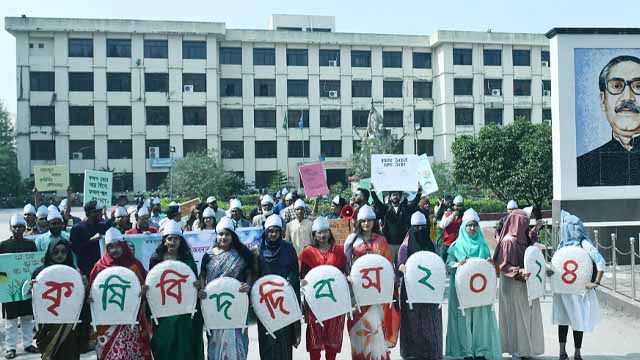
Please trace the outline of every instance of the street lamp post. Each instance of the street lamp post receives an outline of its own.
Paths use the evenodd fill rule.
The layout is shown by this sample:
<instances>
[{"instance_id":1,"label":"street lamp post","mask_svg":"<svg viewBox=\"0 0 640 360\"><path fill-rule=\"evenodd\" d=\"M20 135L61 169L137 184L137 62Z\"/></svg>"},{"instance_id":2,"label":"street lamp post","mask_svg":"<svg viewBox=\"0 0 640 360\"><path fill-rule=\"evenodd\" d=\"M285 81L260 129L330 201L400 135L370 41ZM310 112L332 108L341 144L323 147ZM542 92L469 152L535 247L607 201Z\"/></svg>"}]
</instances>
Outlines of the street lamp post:
<instances>
[{"instance_id":1,"label":"street lamp post","mask_svg":"<svg viewBox=\"0 0 640 360\"><path fill-rule=\"evenodd\" d=\"M415 147L415 151L416 155L420 155L418 153L418 134L422 132L422 126L420 122L415 122L414 125L414 133Z\"/></svg>"},{"instance_id":2,"label":"street lamp post","mask_svg":"<svg viewBox=\"0 0 640 360\"><path fill-rule=\"evenodd\" d=\"M173 199L173 168L174 160L175 146L170 146L170 198Z\"/></svg>"}]
</instances>

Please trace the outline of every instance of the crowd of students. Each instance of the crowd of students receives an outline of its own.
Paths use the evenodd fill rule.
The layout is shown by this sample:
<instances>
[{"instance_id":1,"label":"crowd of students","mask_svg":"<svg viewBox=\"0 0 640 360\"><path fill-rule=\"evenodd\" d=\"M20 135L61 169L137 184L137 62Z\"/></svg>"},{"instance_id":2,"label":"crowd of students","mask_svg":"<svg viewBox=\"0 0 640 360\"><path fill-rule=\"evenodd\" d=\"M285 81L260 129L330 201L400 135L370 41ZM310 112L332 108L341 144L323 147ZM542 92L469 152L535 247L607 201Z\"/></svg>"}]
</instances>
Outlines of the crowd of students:
<instances>
[{"instance_id":1,"label":"crowd of students","mask_svg":"<svg viewBox=\"0 0 640 360\"><path fill-rule=\"evenodd\" d=\"M463 197L442 197L432 212L428 198L419 191L410 201L400 192L391 192L383 199L365 189L359 189L350 200L335 195L328 214L318 215L317 200L310 206L294 191L284 189L276 194L261 196L259 205L246 216L238 199L230 199L227 211L218 207L216 198L212 196L183 219L179 203L172 202L163 213L159 198L148 199L128 209L126 198L120 197L112 209L103 209L94 200L84 204L84 219L73 218L67 201L49 207L26 205L23 213L11 217L12 238L0 243L0 253L46 251L44 263L33 275L54 264L65 264L78 269L89 288L99 272L112 266L124 266L134 271L142 285L142 300L137 325L99 326L93 334L88 305L82 310L80 325L51 324L40 327L34 336L31 300L2 304L5 323L5 358L16 357L18 325L20 321L25 352L42 352L42 359L78 359L81 353L94 348L99 359L204 359L205 351L209 359L247 359L249 343L247 329L212 330L204 341L202 313L175 316L159 319L157 324L150 324L144 301L146 271L124 240L123 235L161 232L163 239L148 264L149 269L168 259L185 262L197 276L196 263L183 234L187 231L216 230L216 240L201 261L198 281L193 284L203 298L205 285L222 276L236 278L241 283L240 292L249 292L254 281L264 275L275 274L286 278L299 297L306 273L319 265L333 265L348 276L352 263L365 254L380 254L397 269L397 285L394 306L373 305L361 307L350 319L340 316L318 325L312 312L303 303L306 326L306 347L311 359L334 359L341 350L344 327L348 329L352 359L389 359L389 350L400 340L400 353L404 359L501 359L504 352L516 358L528 359L544 353L544 334L539 299L529 304L525 282L529 275L524 269L524 250L537 242L540 220L532 229L529 224L536 211L531 208L520 210L515 202L509 202L507 215L498 222L497 247L492 255L481 230L479 215L472 209L465 209ZM592 243L579 218L562 211L560 247L579 246L588 252L596 266L585 296L555 294L553 298L553 323L557 325L562 360L569 359L565 347L568 328L572 327L575 346L574 360L581 360L582 332L592 330L599 320L599 310L595 290L603 274L604 260ZM407 259L419 250L438 253L445 261L450 277L445 344L443 349L442 311L437 304L415 304L409 310L403 277ZM495 266L500 278L498 317L492 305L460 310L454 280L457 269L471 258L485 259ZM293 359L293 349L301 343L301 323L297 322L275 332L275 338L269 335L258 320L259 351L261 359ZM340 246L334 237L328 220L346 216L353 222L353 231ZM250 251L238 238L237 228L263 227L260 245ZM105 244L104 254L100 254L99 243L102 239ZM342 212L348 204L354 214ZM548 264L549 274L555 270Z\"/></svg>"}]
</instances>

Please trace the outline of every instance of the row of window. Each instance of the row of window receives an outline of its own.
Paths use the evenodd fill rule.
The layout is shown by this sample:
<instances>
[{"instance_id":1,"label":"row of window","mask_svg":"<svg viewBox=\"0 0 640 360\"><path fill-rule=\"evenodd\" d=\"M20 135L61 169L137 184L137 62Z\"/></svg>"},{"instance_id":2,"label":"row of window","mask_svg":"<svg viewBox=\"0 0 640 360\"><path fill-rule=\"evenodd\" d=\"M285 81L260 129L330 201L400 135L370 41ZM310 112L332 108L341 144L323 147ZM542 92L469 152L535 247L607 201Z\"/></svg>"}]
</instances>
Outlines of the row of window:
<instances>
[{"instance_id":1,"label":"row of window","mask_svg":"<svg viewBox=\"0 0 640 360\"><path fill-rule=\"evenodd\" d=\"M453 48L453 61L454 65L473 65L473 49L467 48ZM502 66L502 49L483 49L483 66ZM512 60L513 66L531 66L531 50L512 49ZM541 66L550 67L550 52L542 49L541 54Z\"/></svg>"},{"instance_id":2,"label":"row of window","mask_svg":"<svg viewBox=\"0 0 640 360\"><path fill-rule=\"evenodd\" d=\"M94 72L68 72L68 79L69 91L94 91ZM112 92L131 92L131 73L125 72L108 72L106 76L107 91ZM30 72L30 87L31 91L55 91L55 72ZM169 92L169 73L144 73L144 84L146 92ZM183 73L182 78L183 90L194 92L206 92L206 74L190 73Z\"/></svg>"},{"instance_id":3,"label":"row of window","mask_svg":"<svg viewBox=\"0 0 640 360\"><path fill-rule=\"evenodd\" d=\"M461 78L456 78L454 81L454 95L473 95L473 79ZM501 96L504 94L502 90L502 79L484 79L484 95L491 96ZM513 80L513 96L531 96L531 80ZM543 96L551 96L551 80L542 80L542 86L541 90Z\"/></svg>"},{"instance_id":4,"label":"row of window","mask_svg":"<svg viewBox=\"0 0 640 360\"><path fill-rule=\"evenodd\" d=\"M474 108L455 108L455 125L466 126L474 126ZM484 119L485 125L493 124L496 125L503 125L503 109L484 109ZM521 108L517 109L514 109L514 120L521 120L531 122L532 120L532 109L528 108ZM542 121L552 121L551 113L551 109L542 109Z\"/></svg>"}]
</instances>

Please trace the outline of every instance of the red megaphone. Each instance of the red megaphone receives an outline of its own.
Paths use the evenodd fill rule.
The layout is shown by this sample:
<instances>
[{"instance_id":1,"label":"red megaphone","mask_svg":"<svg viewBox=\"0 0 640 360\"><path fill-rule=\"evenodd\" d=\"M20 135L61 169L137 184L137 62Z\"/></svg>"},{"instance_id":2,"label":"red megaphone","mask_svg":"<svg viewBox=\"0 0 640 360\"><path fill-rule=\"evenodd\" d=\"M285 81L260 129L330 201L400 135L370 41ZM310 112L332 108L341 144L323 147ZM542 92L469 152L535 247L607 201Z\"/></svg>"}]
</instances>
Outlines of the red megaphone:
<instances>
[{"instance_id":1,"label":"red megaphone","mask_svg":"<svg viewBox=\"0 0 640 360\"><path fill-rule=\"evenodd\" d=\"M342 207L341 213L341 217L345 219L350 219L353 217L354 213L354 209L350 205L346 205Z\"/></svg>"}]
</instances>

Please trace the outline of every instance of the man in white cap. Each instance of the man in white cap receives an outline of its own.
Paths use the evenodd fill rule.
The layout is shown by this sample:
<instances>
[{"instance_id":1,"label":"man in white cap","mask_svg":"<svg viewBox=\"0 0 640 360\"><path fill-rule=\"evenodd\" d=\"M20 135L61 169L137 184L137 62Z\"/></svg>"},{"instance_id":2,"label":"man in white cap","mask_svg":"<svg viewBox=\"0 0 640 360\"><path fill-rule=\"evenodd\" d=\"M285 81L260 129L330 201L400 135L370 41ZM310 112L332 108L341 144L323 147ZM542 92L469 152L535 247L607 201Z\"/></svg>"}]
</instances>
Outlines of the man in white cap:
<instances>
[{"instance_id":1,"label":"man in white cap","mask_svg":"<svg viewBox=\"0 0 640 360\"><path fill-rule=\"evenodd\" d=\"M302 199L297 199L293 205L296 217L286 224L285 240L291 242L295 249L297 254L300 254L306 245L311 245L312 241L312 227L313 223L306 215L306 205Z\"/></svg>"},{"instance_id":2,"label":"man in white cap","mask_svg":"<svg viewBox=\"0 0 640 360\"><path fill-rule=\"evenodd\" d=\"M114 211L113 214L114 221L113 226L117 227L120 232L124 233L131 228L130 216L127 210L123 207L117 206Z\"/></svg>"},{"instance_id":3,"label":"man in white cap","mask_svg":"<svg viewBox=\"0 0 640 360\"><path fill-rule=\"evenodd\" d=\"M126 235L141 234L147 234L156 233L159 231L154 227L150 225L150 213L146 206L142 206L136 213L136 224L130 229L125 232Z\"/></svg>"},{"instance_id":4,"label":"man in white cap","mask_svg":"<svg viewBox=\"0 0 640 360\"><path fill-rule=\"evenodd\" d=\"M37 353L38 349L32 345L33 339L33 316L31 300L16 301L2 304L2 316L5 321L5 358L12 359L16 357L17 342L17 338L19 330L19 321L22 332L23 347L25 351L31 353ZM37 251L35 243L24 239L24 233L26 229L26 223L22 214L16 214L11 217L10 222L12 237L7 240L0 242L0 254L31 252Z\"/></svg>"},{"instance_id":5,"label":"man in white cap","mask_svg":"<svg viewBox=\"0 0 640 360\"><path fill-rule=\"evenodd\" d=\"M288 189L283 187L282 191L278 192L282 195L277 195L278 201L274 208L274 214L280 214L280 213L284 208L288 206L286 203L286 197L289 193Z\"/></svg>"},{"instance_id":6,"label":"man in white cap","mask_svg":"<svg viewBox=\"0 0 640 360\"><path fill-rule=\"evenodd\" d=\"M496 223L495 226L495 238L498 239L502 230L504 223L506 220L509 214L511 214L513 211L518 209L518 205L516 201L514 200L510 200L507 204L506 208L507 212L507 214L499 219Z\"/></svg>"},{"instance_id":7,"label":"man in white cap","mask_svg":"<svg viewBox=\"0 0 640 360\"><path fill-rule=\"evenodd\" d=\"M42 205L37 208L36 214L36 226L29 232L24 235L38 235L46 233L48 230L48 221L47 223L48 210L46 206Z\"/></svg>"},{"instance_id":8,"label":"man in white cap","mask_svg":"<svg viewBox=\"0 0 640 360\"><path fill-rule=\"evenodd\" d=\"M150 225L158 229L160 225L161 220L166 216L162 214L161 213L161 202L160 198L156 197L154 197L151 202L151 204Z\"/></svg>"},{"instance_id":9,"label":"man in white cap","mask_svg":"<svg viewBox=\"0 0 640 360\"><path fill-rule=\"evenodd\" d=\"M226 214L224 210L219 208L218 206L217 199L215 196L209 196L206 201L207 201L207 205L208 207L213 209L215 214L216 222L219 222L221 218L225 216Z\"/></svg>"},{"instance_id":10,"label":"man in white cap","mask_svg":"<svg viewBox=\"0 0 640 360\"><path fill-rule=\"evenodd\" d=\"M443 230L443 246L441 250L441 255L446 263L449 247L454 243L458 236L461 224L462 224L462 218L464 211L464 201L461 195L457 195L453 201L453 211L446 211L438 225L439 228Z\"/></svg>"},{"instance_id":11,"label":"man in white cap","mask_svg":"<svg viewBox=\"0 0 640 360\"><path fill-rule=\"evenodd\" d=\"M47 219L49 226L49 230L48 232L37 237L35 242L37 247L38 251L47 251L50 241L61 239L69 241L70 235L65 229L64 221L62 215L57 210L53 209L48 213Z\"/></svg>"},{"instance_id":12,"label":"man in white cap","mask_svg":"<svg viewBox=\"0 0 640 360\"><path fill-rule=\"evenodd\" d=\"M294 190L288 194L286 200L288 206L279 213L285 223L287 223L291 221L297 217L295 209L295 202L300 198L297 191ZM318 204L317 201L314 201L313 211L308 207L305 206L305 217L309 218L311 217L315 217L317 213L317 208ZM288 196L291 195L291 197Z\"/></svg>"},{"instance_id":13,"label":"man in white cap","mask_svg":"<svg viewBox=\"0 0 640 360\"><path fill-rule=\"evenodd\" d=\"M76 257L79 270L84 275L89 276L94 265L100 258L100 249L99 242L101 238L105 233L108 228L106 224L102 220L102 215L97 202L93 200L88 202L84 205L85 219L78 224L74 225L70 233L70 241L72 249Z\"/></svg>"},{"instance_id":14,"label":"man in white cap","mask_svg":"<svg viewBox=\"0 0 640 360\"><path fill-rule=\"evenodd\" d=\"M239 199L230 199L229 204L230 219L234 222L235 229L248 227L252 227L251 222L244 217L242 209L242 205Z\"/></svg>"},{"instance_id":15,"label":"man in white cap","mask_svg":"<svg viewBox=\"0 0 640 360\"><path fill-rule=\"evenodd\" d=\"M172 201L169 205L166 212L166 218L162 219L160 222L159 232L163 232L164 227L167 222L172 220L181 224L182 228L184 229L185 224L182 220L180 204L174 201Z\"/></svg>"},{"instance_id":16,"label":"man in white cap","mask_svg":"<svg viewBox=\"0 0 640 360\"><path fill-rule=\"evenodd\" d=\"M253 217L252 221L253 227L263 227L266 220L269 216L273 214L273 210L275 205L273 198L269 195L265 194L262 198L260 202L261 209L261 213Z\"/></svg>"},{"instance_id":17,"label":"man in white cap","mask_svg":"<svg viewBox=\"0 0 640 360\"><path fill-rule=\"evenodd\" d=\"M340 219L341 217L342 208L346 205L346 200L337 194L332 200L330 209L330 213L327 215L327 219Z\"/></svg>"},{"instance_id":18,"label":"man in white cap","mask_svg":"<svg viewBox=\"0 0 640 360\"><path fill-rule=\"evenodd\" d=\"M26 223L26 233L30 233L36 226L37 217L36 216L36 211L35 207L31 204L29 203L29 204L25 205L23 209L24 218Z\"/></svg>"}]
</instances>

